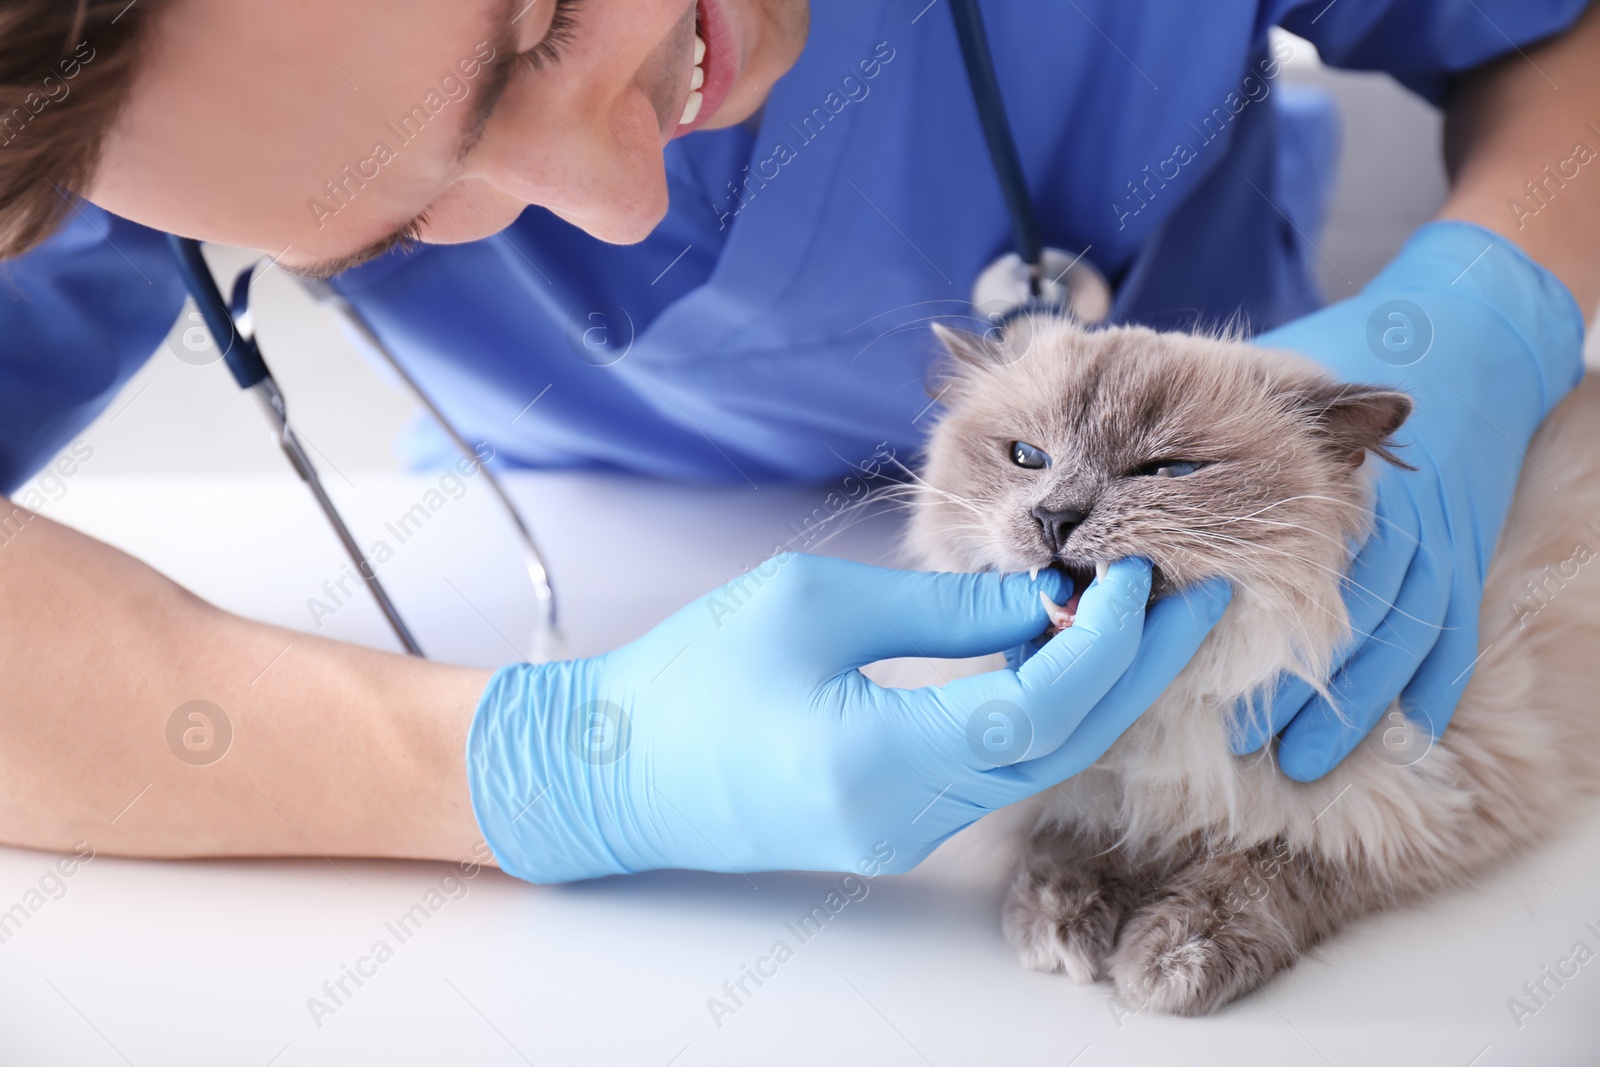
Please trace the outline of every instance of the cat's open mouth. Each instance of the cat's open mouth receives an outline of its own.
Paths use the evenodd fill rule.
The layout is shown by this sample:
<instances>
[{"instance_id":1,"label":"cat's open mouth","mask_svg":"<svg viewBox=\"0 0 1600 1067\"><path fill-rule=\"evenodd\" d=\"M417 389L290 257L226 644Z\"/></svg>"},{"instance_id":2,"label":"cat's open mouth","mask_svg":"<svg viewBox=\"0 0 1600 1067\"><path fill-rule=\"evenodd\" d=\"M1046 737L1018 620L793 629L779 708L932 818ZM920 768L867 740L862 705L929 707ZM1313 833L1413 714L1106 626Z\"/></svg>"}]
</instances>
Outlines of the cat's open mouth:
<instances>
[{"instance_id":1,"label":"cat's open mouth","mask_svg":"<svg viewBox=\"0 0 1600 1067\"><path fill-rule=\"evenodd\" d=\"M1051 622L1048 632L1054 634L1072 626L1082 594L1098 574L1103 574L1108 563L1081 564L1056 558L1047 567L1060 571L1071 580L1073 593L1064 604L1057 605L1044 594L1040 594Z\"/></svg>"}]
</instances>

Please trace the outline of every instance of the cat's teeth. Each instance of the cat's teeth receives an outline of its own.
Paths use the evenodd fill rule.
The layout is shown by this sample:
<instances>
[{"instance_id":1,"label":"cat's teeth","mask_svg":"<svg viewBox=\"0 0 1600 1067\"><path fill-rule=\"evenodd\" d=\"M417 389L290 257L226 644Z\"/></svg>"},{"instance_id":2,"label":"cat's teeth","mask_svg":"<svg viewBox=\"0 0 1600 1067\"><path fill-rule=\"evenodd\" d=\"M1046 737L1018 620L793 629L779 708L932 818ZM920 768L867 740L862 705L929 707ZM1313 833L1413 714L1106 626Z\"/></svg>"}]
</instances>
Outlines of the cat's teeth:
<instances>
[{"instance_id":1,"label":"cat's teeth","mask_svg":"<svg viewBox=\"0 0 1600 1067\"><path fill-rule=\"evenodd\" d=\"M1031 580L1036 580L1041 569L1039 566L1033 566L1029 572Z\"/></svg>"},{"instance_id":2,"label":"cat's teeth","mask_svg":"<svg viewBox=\"0 0 1600 1067\"><path fill-rule=\"evenodd\" d=\"M1109 563L1104 561L1096 563L1096 580L1104 580L1108 574L1109 568Z\"/></svg>"},{"instance_id":3,"label":"cat's teeth","mask_svg":"<svg viewBox=\"0 0 1600 1067\"><path fill-rule=\"evenodd\" d=\"M1062 629L1071 628L1076 614L1064 607L1053 602L1044 592L1040 591L1039 595L1042 603L1052 624Z\"/></svg>"}]
</instances>

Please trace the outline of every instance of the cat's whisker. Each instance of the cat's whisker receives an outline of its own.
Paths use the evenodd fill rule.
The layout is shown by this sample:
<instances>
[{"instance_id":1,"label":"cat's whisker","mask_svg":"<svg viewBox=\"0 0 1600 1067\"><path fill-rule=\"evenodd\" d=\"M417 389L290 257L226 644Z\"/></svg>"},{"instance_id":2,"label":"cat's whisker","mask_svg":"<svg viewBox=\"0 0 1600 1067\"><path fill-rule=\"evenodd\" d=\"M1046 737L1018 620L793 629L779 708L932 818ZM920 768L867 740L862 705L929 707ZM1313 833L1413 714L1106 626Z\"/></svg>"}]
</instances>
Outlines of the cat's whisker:
<instances>
[{"instance_id":1,"label":"cat's whisker","mask_svg":"<svg viewBox=\"0 0 1600 1067\"><path fill-rule=\"evenodd\" d=\"M881 514L887 514L896 509L888 507L878 508L879 499L870 493L828 514L820 521L786 539L782 544L787 551L807 551L821 546L834 537L861 522ZM825 528L829 528L826 535L815 541L808 541L797 547L795 543Z\"/></svg>"},{"instance_id":2,"label":"cat's whisker","mask_svg":"<svg viewBox=\"0 0 1600 1067\"><path fill-rule=\"evenodd\" d=\"M971 313L971 305L968 301L948 298L911 302L876 314L850 328L850 332L861 328L876 320L899 311L934 305L953 305L958 313L953 317L976 319ZM929 316L919 321L930 321L935 316Z\"/></svg>"},{"instance_id":3,"label":"cat's whisker","mask_svg":"<svg viewBox=\"0 0 1600 1067\"><path fill-rule=\"evenodd\" d=\"M953 503L967 508L977 514L982 514L981 509L972 501L931 487L901 484L873 489L850 507L856 507L869 504L878 505L886 502L897 508L940 506ZM931 489L939 498L930 500L925 497Z\"/></svg>"},{"instance_id":4,"label":"cat's whisker","mask_svg":"<svg viewBox=\"0 0 1600 1067\"><path fill-rule=\"evenodd\" d=\"M988 514L973 501L969 498L960 496L933 484L912 470L897 458L890 461L902 469L913 481L916 485L925 491L934 493L954 503L958 503L980 514Z\"/></svg>"},{"instance_id":5,"label":"cat's whisker","mask_svg":"<svg viewBox=\"0 0 1600 1067\"><path fill-rule=\"evenodd\" d=\"M929 315L895 325L884 330L863 345L851 359L852 363L876 344L891 337L910 332L923 333L929 325L949 323L953 320L965 320L974 324L980 332L991 328L992 324L989 319L970 315Z\"/></svg>"},{"instance_id":6,"label":"cat's whisker","mask_svg":"<svg viewBox=\"0 0 1600 1067\"><path fill-rule=\"evenodd\" d=\"M1420 548L1427 548L1416 535L1391 519L1372 511L1360 504L1351 501L1338 499L1321 494L1302 494L1278 500L1264 506L1252 515L1301 501L1313 501L1332 504L1353 513L1359 513L1370 519L1379 527L1387 526L1396 532L1401 533Z\"/></svg>"},{"instance_id":7,"label":"cat's whisker","mask_svg":"<svg viewBox=\"0 0 1600 1067\"><path fill-rule=\"evenodd\" d=\"M1354 517L1364 510L1354 503L1335 500L1317 495L1301 495L1263 506L1252 512L1241 514L1230 514L1201 507L1197 505L1179 504L1170 505L1175 510L1197 512L1218 519L1221 524L1248 521L1273 521L1259 518L1266 512L1300 501L1311 500L1336 504L1348 510ZM1302 524L1292 524L1299 528L1310 529Z\"/></svg>"},{"instance_id":8,"label":"cat's whisker","mask_svg":"<svg viewBox=\"0 0 1600 1067\"><path fill-rule=\"evenodd\" d=\"M1298 562L1316 566L1320 570L1337 578L1341 586L1355 590L1388 607L1389 612L1441 631L1456 629L1437 622L1431 622L1402 609L1393 601L1386 598L1374 590L1350 576L1347 572L1280 548L1234 538L1234 542L1254 550L1272 552ZM1211 531L1188 530L1198 536L1227 537ZM1356 631L1361 637L1374 638L1372 634Z\"/></svg>"},{"instance_id":9,"label":"cat's whisker","mask_svg":"<svg viewBox=\"0 0 1600 1067\"><path fill-rule=\"evenodd\" d=\"M1371 642L1398 648L1402 646L1378 636L1375 631L1369 632L1356 627L1349 622L1348 612L1341 618L1338 613L1313 600L1309 604L1341 624L1341 628L1347 628L1350 635ZM1296 562L1309 563L1315 562L1285 551L1240 541L1253 550L1274 552ZM1442 630L1448 628L1435 623L1430 623L1396 607L1391 603L1390 610L1413 620ZM1276 585L1281 583L1282 577L1262 566L1267 582ZM1279 612L1293 626L1298 621L1293 614ZM1343 573L1317 564L1320 569L1328 570L1333 575ZM1345 577L1345 581L1349 584L1359 586ZM1208 537L1217 537L1208 533Z\"/></svg>"},{"instance_id":10,"label":"cat's whisker","mask_svg":"<svg viewBox=\"0 0 1600 1067\"><path fill-rule=\"evenodd\" d=\"M1187 535L1204 539L1208 545L1208 551L1221 555L1223 562L1246 568L1260 575L1263 584L1294 594L1296 599L1305 599L1302 594L1291 585L1285 585L1283 576L1254 555L1260 552L1269 552L1297 563L1307 564L1335 573L1339 573L1313 559L1281 549L1210 531L1184 530ZM1337 620L1338 614L1312 600L1313 604ZM1291 623L1298 621L1291 618Z\"/></svg>"},{"instance_id":11,"label":"cat's whisker","mask_svg":"<svg viewBox=\"0 0 1600 1067\"><path fill-rule=\"evenodd\" d=\"M1226 516L1215 513L1211 513L1199 508L1185 508L1218 519L1214 522L1191 524L1185 527L1191 529L1213 529L1240 523L1253 523L1285 530L1296 530L1314 538L1344 547L1343 540L1301 523L1266 519L1255 516Z\"/></svg>"}]
</instances>

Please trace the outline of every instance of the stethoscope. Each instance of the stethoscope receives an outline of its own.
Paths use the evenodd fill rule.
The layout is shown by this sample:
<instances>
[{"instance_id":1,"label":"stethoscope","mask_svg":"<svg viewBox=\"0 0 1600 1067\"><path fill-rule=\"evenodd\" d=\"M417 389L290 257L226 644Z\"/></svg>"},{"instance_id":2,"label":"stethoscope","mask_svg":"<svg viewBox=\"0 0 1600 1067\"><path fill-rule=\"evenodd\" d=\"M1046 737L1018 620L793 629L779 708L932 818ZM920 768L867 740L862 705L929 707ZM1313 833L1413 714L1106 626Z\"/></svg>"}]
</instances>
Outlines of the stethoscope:
<instances>
[{"instance_id":1,"label":"stethoscope","mask_svg":"<svg viewBox=\"0 0 1600 1067\"><path fill-rule=\"evenodd\" d=\"M1044 245L1000 89L977 0L949 0L968 79L1010 220L1015 248L981 272L973 288L972 305L995 331L1003 331L1017 316L1032 312L1066 314L1091 325L1104 319L1110 312L1111 290L1104 276L1084 259L1087 249L1076 256ZM268 259L260 260L236 276L230 300L223 297L195 239L168 235L179 272L222 359L241 388L254 392L266 413L275 438L296 473L304 481L403 648L413 656L425 655L325 488L289 418L285 399L257 346L250 306L250 286ZM561 658L565 651L549 569L535 539L501 482L485 464L480 470L513 524L538 606L538 620L529 657L533 661ZM477 454L359 312L327 283L306 281L305 286L317 300L332 307L385 362L443 428L463 457L478 465Z\"/></svg>"},{"instance_id":2,"label":"stethoscope","mask_svg":"<svg viewBox=\"0 0 1600 1067\"><path fill-rule=\"evenodd\" d=\"M239 273L234 282L231 301L225 301L195 240L169 235L180 273L222 359L241 388L254 392L267 415L275 438L297 474L305 483L403 648L414 657L425 654L325 488L289 418L285 400L256 343L250 307L250 286L267 259L262 259ZM463 456L477 466L512 522L539 609L529 657L533 661L561 658L565 650L547 565L534 537L502 484L361 315L328 284L306 280L305 285L314 297L333 308L383 359L437 421Z\"/></svg>"},{"instance_id":3,"label":"stethoscope","mask_svg":"<svg viewBox=\"0 0 1600 1067\"><path fill-rule=\"evenodd\" d=\"M1087 247L1075 256L1044 244L999 85L978 0L950 0L950 7L969 84L1011 224L1014 251L1002 256L979 274L970 299L975 309L998 333L1020 316L1030 313L1065 314L1087 325L1105 321L1111 310L1111 289L1105 277L1086 259Z\"/></svg>"}]
</instances>

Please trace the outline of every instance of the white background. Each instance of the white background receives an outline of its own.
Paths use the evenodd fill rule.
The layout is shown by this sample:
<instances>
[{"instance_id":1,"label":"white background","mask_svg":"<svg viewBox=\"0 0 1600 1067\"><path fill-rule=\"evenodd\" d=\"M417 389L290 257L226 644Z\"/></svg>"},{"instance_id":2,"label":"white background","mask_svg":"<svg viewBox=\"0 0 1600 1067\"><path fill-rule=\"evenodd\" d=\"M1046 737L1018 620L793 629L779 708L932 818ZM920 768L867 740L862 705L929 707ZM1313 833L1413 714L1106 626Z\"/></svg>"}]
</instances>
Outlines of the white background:
<instances>
[{"instance_id":1,"label":"white background","mask_svg":"<svg viewBox=\"0 0 1600 1067\"><path fill-rule=\"evenodd\" d=\"M1572 820L1545 846L1514 857L1478 886L1354 925L1285 977L1211 1019L1121 1018L1106 992L1023 970L1000 935L994 900L997 825L980 824L908 877L876 879L805 945L785 930L839 885L837 875L661 873L558 888L534 887L485 871L403 945L384 930L452 870L443 864L332 860L159 863L96 858L0 948L0 1064L627 1063L654 1067L741 1063L962 1065L1265 1064L1315 1067L1593 1065L1600 1026L1600 962L1589 963L1519 1029L1506 1002L1581 939L1600 949L1600 852L1600 806L1575 802ZM636 635L695 594L759 561L821 502L818 490L688 490L622 478L520 476L516 492L531 516L582 516L582 521L544 524L575 653L591 653ZM182 478L78 482L50 513L120 543L225 607L290 625L308 626L305 600L342 561L301 486L284 478ZM515 658L533 613L482 483L438 513L385 572L430 653L485 665ZM385 936L396 955L318 1027L307 1001ZM718 1027L707 1004L784 937L796 955ZM406 509L427 482L373 476L345 501L363 526ZM849 514L823 549L867 561L883 559L893 522ZM0 848L0 910L36 884L54 857ZM389 645L381 618L364 598L329 620L326 633ZM109 812L99 849L140 818L139 782L129 782L127 812ZM648 560L634 554L628 519L649 512L658 532ZM298 822L296 797L275 797L286 818ZM270 670L293 670L293 647ZM625 569L650 580L619 582L619 560Z\"/></svg>"}]
</instances>

